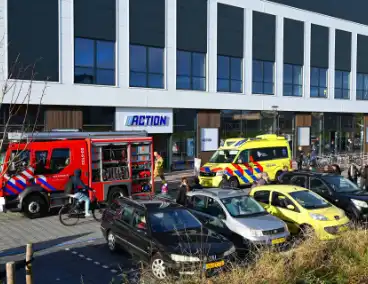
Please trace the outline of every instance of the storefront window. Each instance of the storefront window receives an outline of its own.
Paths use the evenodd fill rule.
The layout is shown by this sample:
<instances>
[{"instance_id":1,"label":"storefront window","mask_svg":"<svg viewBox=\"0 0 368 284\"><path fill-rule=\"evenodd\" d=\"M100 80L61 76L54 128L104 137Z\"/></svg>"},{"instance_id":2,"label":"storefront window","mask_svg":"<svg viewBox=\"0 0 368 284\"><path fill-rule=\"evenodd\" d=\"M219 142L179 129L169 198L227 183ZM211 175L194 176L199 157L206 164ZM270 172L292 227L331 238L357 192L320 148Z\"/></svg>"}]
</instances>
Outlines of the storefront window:
<instances>
[{"instance_id":1,"label":"storefront window","mask_svg":"<svg viewBox=\"0 0 368 284\"><path fill-rule=\"evenodd\" d=\"M192 109L174 109L174 132L172 136L171 150L172 154L171 166L171 170L176 170L189 169L193 168L194 164L194 159L196 155L196 147L195 143L196 139L196 117L197 111Z\"/></svg>"}]
</instances>

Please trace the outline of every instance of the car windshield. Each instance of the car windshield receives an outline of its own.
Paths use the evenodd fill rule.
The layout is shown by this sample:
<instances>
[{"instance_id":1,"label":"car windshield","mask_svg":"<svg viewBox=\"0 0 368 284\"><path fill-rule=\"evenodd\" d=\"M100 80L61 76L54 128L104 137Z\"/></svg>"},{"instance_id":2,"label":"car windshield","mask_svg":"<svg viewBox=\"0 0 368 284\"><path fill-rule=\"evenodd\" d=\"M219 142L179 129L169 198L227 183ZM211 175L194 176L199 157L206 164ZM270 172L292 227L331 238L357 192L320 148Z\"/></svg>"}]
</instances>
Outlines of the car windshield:
<instances>
[{"instance_id":1,"label":"car windshield","mask_svg":"<svg viewBox=\"0 0 368 284\"><path fill-rule=\"evenodd\" d=\"M303 191L298 191L290 193L290 196L296 201L303 207L306 209L317 209L330 207L332 206L321 197L315 193L307 190Z\"/></svg>"},{"instance_id":2,"label":"car windshield","mask_svg":"<svg viewBox=\"0 0 368 284\"><path fill-rule=\"evenodd\" d=\"M323 177L324 181L332 187L336 192L341 193L346 193L360 191L359 187L355 184L349 180L341 176L335 175L337 176L327 176Z\"/></svg>"},{"instance_id":3,"label":"car windshield","mask_svg":"<svg viewBox=\"0 0 368 284\"><path fill-rule=\"evenodd\" d=\"M155 233L160 233L176 231L199 228L201 227L201 223L187 210L183 209L173 209L171 210L165 210L153 212L149 213L148 217L150 221L151 230Z\"/></svg>"},{"instance_id":4,"label":"car windshield","mask_svg":"<svg viewBox=\"0 0 368 284\"><path fill-rule=\"evenodd\" d=\"M237 150L217 150L212 156L209 161L211 163L232 163L234 160L239 151Z\"/></svg>"},{"instance_id":5,"label":"car windshield","mask_svg":"<svg viewBox=\"0 0 368 284\"><path fill-rule=\"evenodd\" d=\"M267 214L267 213L263 207L256 201L251 197L247 196L243 195L245 196L238 196L225 198L221 199L221 201L225 206L230 215L236 218L246 217L250 216Z\"/></svg>"}]
</instances>

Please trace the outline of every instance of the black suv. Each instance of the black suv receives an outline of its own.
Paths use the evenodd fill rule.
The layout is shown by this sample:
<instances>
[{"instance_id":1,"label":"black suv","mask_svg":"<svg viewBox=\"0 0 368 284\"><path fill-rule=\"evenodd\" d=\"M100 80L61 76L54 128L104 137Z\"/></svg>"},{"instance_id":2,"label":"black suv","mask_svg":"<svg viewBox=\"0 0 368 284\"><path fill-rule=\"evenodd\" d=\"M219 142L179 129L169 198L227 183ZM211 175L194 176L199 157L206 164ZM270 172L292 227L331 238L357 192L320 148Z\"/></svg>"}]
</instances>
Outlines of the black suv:
<instances>
[{"instance_id":1,"label":"black suv","mask_svg":"<svg viewBox=\"0 0 368 284\"><path fill-rule=\"evenodd\" d=\"M357 221L368 221L368 192L362 190L355 184L351 182L351 181L340 175L321 173L298 171L286 173L281 177L281 182L285 184L292 184L307 188L315 192L338 207L344 210L350 219Z\"/></svg>"},{"instance_id":2,"label":"black suv","mask_svg":"<svg viewBox=\"0 0 368 284\"><path fill-rule=\"evenodd\" d=\"M197 268L205 268L208 274L212 274L218 270L224 268L225 264L233 258L235 251L234 245L224 237L203 227L199 220L185 208L177 204L163 201L138 201L127 198L120 198L113 201L110 207L105 210L102 218L101 229L111 251L115 251L119 246L145 263L149 263L154 276L159 279L164 279L170 274L194 274Z\"/></svg>"}]
</instances>

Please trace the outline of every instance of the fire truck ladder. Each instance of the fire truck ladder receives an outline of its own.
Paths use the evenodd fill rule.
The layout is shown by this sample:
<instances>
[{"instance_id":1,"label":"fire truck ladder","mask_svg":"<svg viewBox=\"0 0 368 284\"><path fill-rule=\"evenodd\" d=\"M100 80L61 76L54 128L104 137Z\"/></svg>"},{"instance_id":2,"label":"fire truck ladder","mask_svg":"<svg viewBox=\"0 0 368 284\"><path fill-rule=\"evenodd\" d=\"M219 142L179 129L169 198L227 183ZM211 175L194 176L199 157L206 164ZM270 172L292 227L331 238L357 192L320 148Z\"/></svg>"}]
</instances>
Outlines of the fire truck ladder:
<instances>
[{"instance_id":1,"label":"fire truck ladder","mask_svg":"<svg viewBox=\"0 0 368 284\"><path fill-rule=\"evenodd\" d=\"M53 131L49 132L42 132L28 133L8 132L8 140L13 141L20 141L25 140L29 141L40 140L57 140L74 139L72 140L91 138L106 139L128 137L126 136L133 137L147 137L148 133L145 131L134 131L100 132L87 132L65 131Z\"/></svg>"}]
</instances>

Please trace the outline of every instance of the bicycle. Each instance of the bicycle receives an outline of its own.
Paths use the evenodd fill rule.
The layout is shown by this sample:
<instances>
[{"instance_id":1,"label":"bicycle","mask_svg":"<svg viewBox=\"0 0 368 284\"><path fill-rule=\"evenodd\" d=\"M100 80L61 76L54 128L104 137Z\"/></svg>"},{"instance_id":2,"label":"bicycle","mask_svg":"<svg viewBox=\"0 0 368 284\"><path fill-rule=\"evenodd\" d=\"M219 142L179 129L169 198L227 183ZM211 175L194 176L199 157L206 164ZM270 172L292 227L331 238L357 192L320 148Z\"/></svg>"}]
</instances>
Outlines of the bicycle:
<instances>
[{"instance_id":1,"label":"bicycle","mask_svg":"<svg viewBox=\"0 0 368 284\"><path fill-rule=\"evenodd\" d=\"M85 214L84 209L84 201L80 202L75 198L75 194L68 194L67 197L69 197L69 202L62 207L59 212L59 219L61 223L65 226L73 226L77 224L79 220L79 218ZM92 191L92 197L90 205L90 210L91 208L93 218L97 221L100 222L102 218L103 212L105 208L104 204L101 202L99 202L96 196L95 191ZM72 220L69 224L68 220Z\"/></svg>"}]
</instances>

